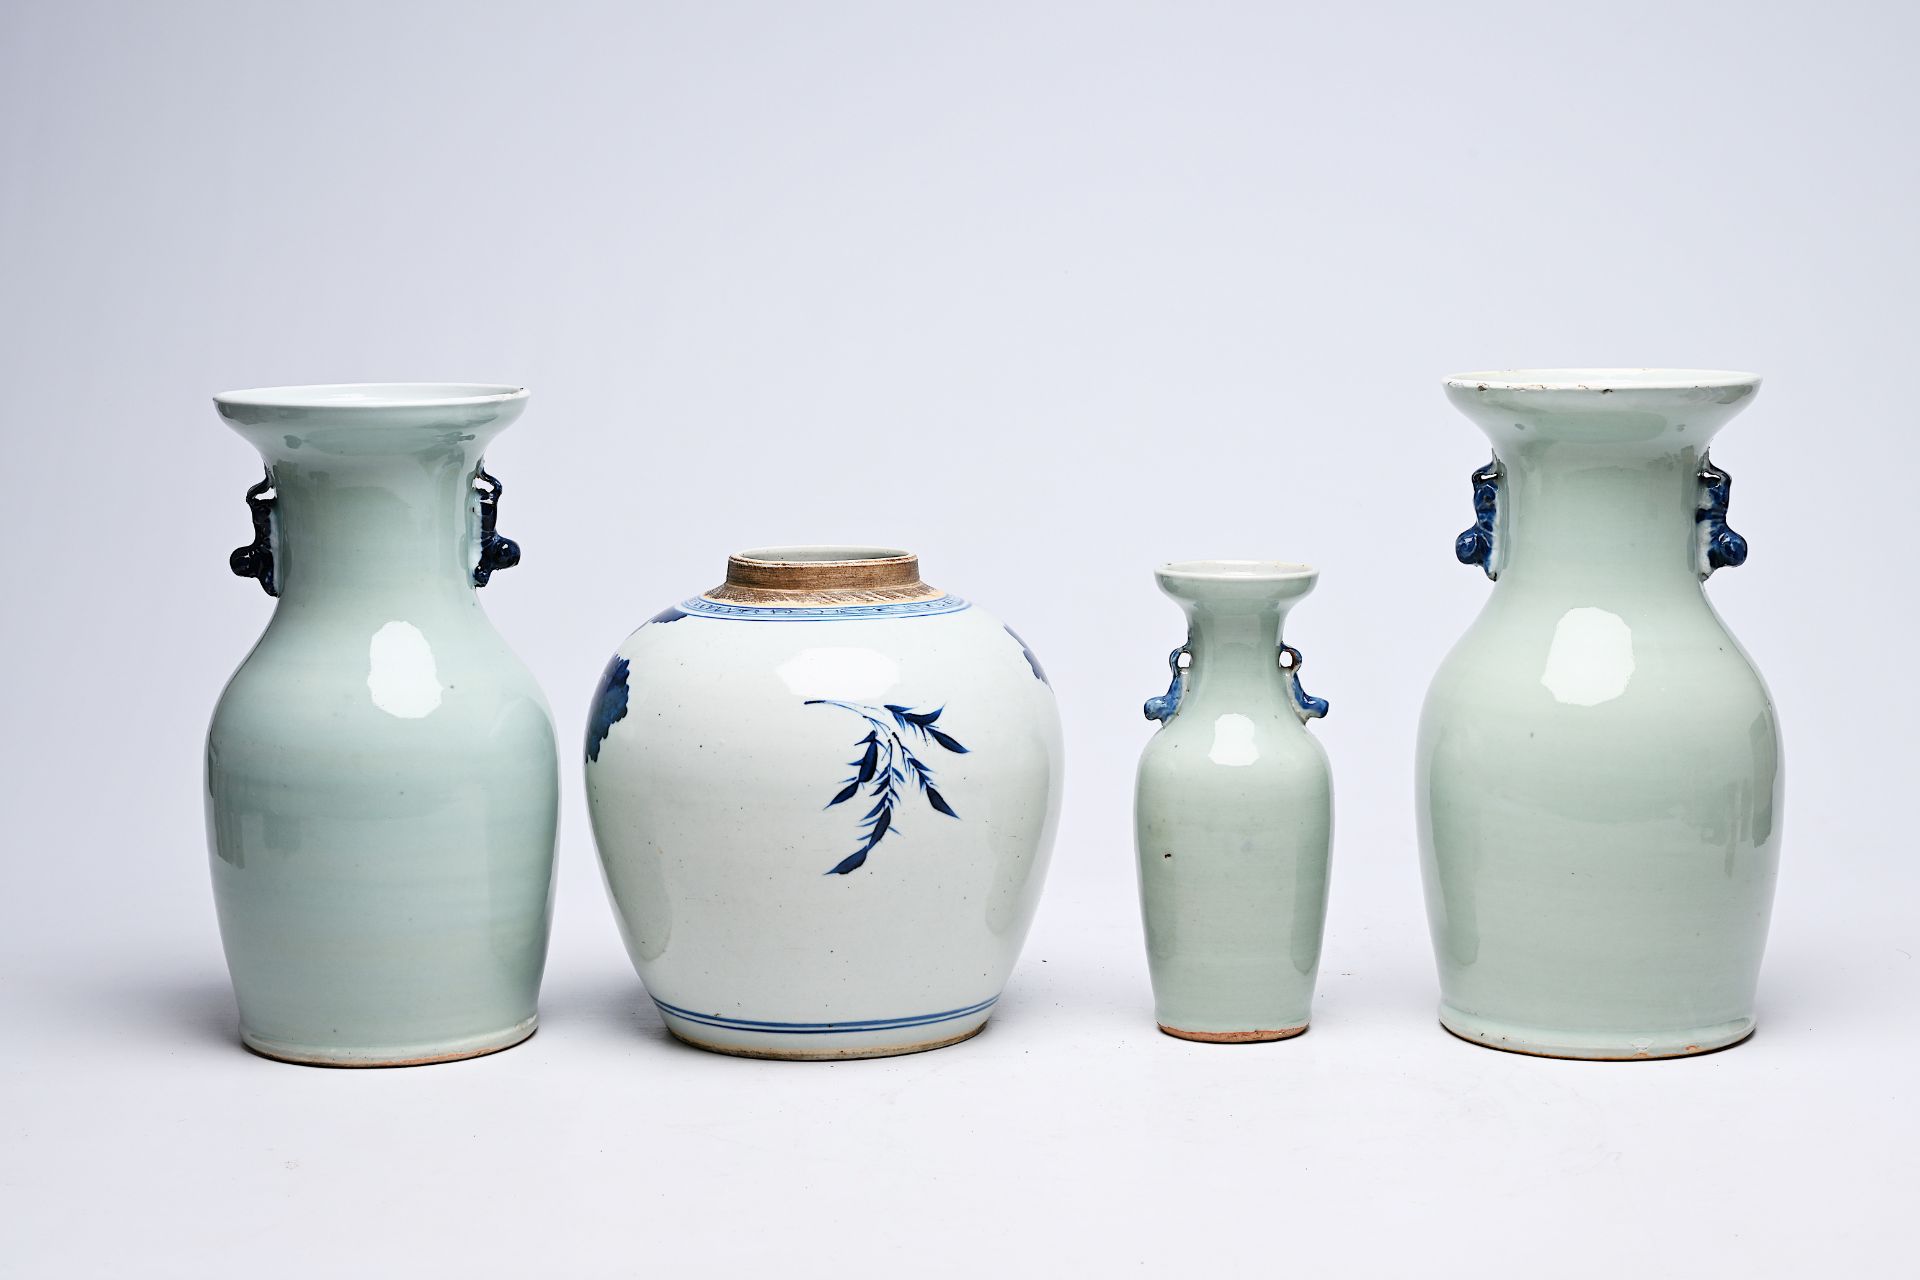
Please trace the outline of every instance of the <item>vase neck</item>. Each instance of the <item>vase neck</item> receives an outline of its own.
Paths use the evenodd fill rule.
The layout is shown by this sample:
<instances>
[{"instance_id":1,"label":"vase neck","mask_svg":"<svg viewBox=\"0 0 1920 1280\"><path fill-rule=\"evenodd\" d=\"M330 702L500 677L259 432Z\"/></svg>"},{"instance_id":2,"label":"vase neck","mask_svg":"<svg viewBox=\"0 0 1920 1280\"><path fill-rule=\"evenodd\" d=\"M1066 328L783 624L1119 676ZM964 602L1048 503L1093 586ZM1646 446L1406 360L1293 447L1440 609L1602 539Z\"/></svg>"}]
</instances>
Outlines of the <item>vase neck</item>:
<instances>
[{"instance_id":1,"label":"vase neck","mask_svg":"<svg viewBox=\"0 0 1920 1280\"><path fill-rule=\"evenodd\" d=\"M1278 652L1287 609L1278 603L1222 609L1200 604L1187 604L1189 664L1185 697L1196 704L1218 697L1236 701L1275 698L1284 706L1287 695L1287 676L1279 667Z\"/></svg>"},{"instance_id":2,"label":"vase neck","mask_svg":"<svg viewBox=\"0 0 1920 1280\"><path fill-rule=\"evenodd\" d=\"M1497 452L1503 473L1499 486L1502 587L1578 583L1589 589L1617 583L1640 589L1659 582L1697 594L1701 447L1691 442L1657 450L1543 441L1531 444L1507 444Z\"/></svg>"},{"instance_id":3,"label":"vase neck","mask_svg":"<svg viewBox=\"0 0 1920 1280\"><path fill-rule=\"evenodd\" d=\"M270 459L269 469L276 495L273 512L275 572L283 603L297 607L316 602L362 601L380 606L397 596L471 602L478 547L478 496L473 484L480 462L477 448L449 445L437 449L383 457L329 458L295 451Z\"/></svg>"}]
</instances>

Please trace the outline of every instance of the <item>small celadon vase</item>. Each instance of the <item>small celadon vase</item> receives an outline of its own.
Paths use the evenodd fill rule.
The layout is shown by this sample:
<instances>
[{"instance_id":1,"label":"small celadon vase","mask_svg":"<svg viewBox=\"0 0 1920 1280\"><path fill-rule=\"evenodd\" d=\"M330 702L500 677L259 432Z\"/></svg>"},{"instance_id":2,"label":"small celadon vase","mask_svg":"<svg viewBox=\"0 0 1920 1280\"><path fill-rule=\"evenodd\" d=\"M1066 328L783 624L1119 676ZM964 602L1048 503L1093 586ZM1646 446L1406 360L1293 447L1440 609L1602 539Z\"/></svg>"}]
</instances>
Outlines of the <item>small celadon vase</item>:
<instances>
[{"instance_id":1,"label":"small celadon vase","mask_svg":"<svg viewBox=\"0 0 1920 1280\"><path fill-rule=\"evenodd\" d=\"M521 414L527 392L507 385L381 384L271 388L217 395L218 413L263 455L267 476L248 493L256 538L233 554L232 567L279 599L265 632L220 696L207 739L205 785L213 887L245 1045L268 1058L335 1066L410 1065L470 1057L503 1049L533 1034L551 911L557 814L557 753L551 716L540 690L479 608L475 589L519 559L518 546L494 530L500 485L481 465L487 443Z\"/></svg>"},{"instance_id":2,"label":"small celadon vase","mask_svg":"<svg viewBox=\"0 0 1920 1280\"><path fill-rule=\"evenodd\" d=\"M588 805L608 887L631 959L672 1035L719 1053L785 1059L874 1057L944 1047L984 1027L1020 952L1042 888L1058 813L1063 753L1055 699L1039 662L1018 637L985 611L920 580L917 557L887 548L801 547L751 551L729 558L725 584L657 614L619 646L598 689L586 739Z\"/></svg>"},{"instance_id":3,"label":"small celadon vase","mask_svg":"<svg viewBox=\"0 0 1920 1280\"><path fill-rule=\"evenodd\" d=\"M1707 455L1715 433L1753 398L1761 380L1749 374L1694 370L1549 369L1469 373L1445 379L1447 395L1492 440L1493 460L1473 473L1475 525L1457 538L1456 555L1496 581L1485 607L1435 675L1419 728L1416 799L1428 909L1441 982L1440 1022L1457 1036L1490 1047L1559 1058L1646 1059L1691 1055L1735 1044L1749 1035L1778 859L1783 779L1778 721L1766 685L1708 602L1702 584L1715 570L1744 562L1747 543L1726 524L1731 480Z\"/></svg>"},{"instance_id":4,"label":"small celadon vase","mask_svg":"<svg viewBox=\"0 0 1920 1280\"><path fill-rule=\"evenodd\" d=\"M1308 1029L1326 916L1332 831L1332 784L1328 757L1306 723L1327 713L1327 701L1307 695L1300 682L1301 654L1282 639L1287 612L1316 585L1317 571L1305 565L1266 561L1217 560L1169 563L1155 573L1160 588L1186 610L1189 636L1170 658L1174 678L1167 693L1147 701L1144 714L1162 724L1143 752L1137 775L1135 819L1139 880L1157 1022L1166 1034L1193 1041L1230 1043L1281 1040Z\"/></svg>"}]
</instances>

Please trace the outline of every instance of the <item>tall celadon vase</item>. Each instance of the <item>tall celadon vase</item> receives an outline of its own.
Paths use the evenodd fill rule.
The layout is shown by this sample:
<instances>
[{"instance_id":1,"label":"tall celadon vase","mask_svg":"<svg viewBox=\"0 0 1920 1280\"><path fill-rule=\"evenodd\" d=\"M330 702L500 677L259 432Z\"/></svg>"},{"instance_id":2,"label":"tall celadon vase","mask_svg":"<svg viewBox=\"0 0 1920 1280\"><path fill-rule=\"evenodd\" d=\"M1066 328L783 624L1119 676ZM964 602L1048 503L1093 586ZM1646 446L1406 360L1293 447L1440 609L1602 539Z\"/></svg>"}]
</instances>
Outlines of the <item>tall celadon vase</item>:
<instances>
[{"instance_id":1,"label":"tall celadon vase","mask_svg":"<svg viewBox=\"0 0 1920 1280\"><path fill-rule=\"evenodd\" d=\"M1136 784L1136 853L1157 1023L1169 1035L1202 1042L1272 1041L1296 1036L1308 1028L1326 915L1332 830L1331 770L1326 754L1306 724L1327 713L1327 701L1307 695L1300 682L1301 654L1282 639L1287 612L1316 584L1317 572L1308 566L1278 562L1221 560L1171 563L1156 571L1157 583L1187 612L1188 638L1171 656L1172 686L1146 704L1146 717L1163 723L1142 753Z\"/></svg>"},{"instance_id":2,"label":"tall celadon vase","mask_svg":"<svg viewBox=\"0 0 1920 1280\"><path fill-rule=\"evenodd\" d=\"M1491 438L1494 457L1472 475L1476 523L1457 539L1457 555L1496 581L1486 606L1435 676L1419 726L1417 804L1427 900L1442 989L1441 1023L1459 1037L1495 1048L1563 1058L1644 1059L1696 1054L1737 1043L1753 1031L1755 993L1773 895L1780 836L1782 769L1776 711L1762 679L1709 604L1701 585L1717 569L1743 563L1747 544L1727 526L1730 477L1709 459L1709 443L1758 390L1757 376L1713 371L1553 369L1461 374L1445 380L1448 397Z\"/></svg>"},{"instance_id":3,"label":"tall celadon vase","mask_svg":"<svg viewBox=\"0 0 1920 1280\"><path fill-rule=\"evenodd\" d=\"M494 385L393 384L289 387L227 393L214 398L221 417L262 454L267 476L248 493L256 538L232 556L234 572L257 580L278 602L264 635L225 688L206 740L206 798L214 896L246 1046L270 1058L336 1066L408 1065L464 1058L507 1048L533 1033L551 911L557 808L557 756L551 716L540 689L489 622L474 591L520 555L494 528L500 485L481 465L488 442L522 413L526 391Z\"/></svg>"},{"instance_id":4,"label":"tall celadon vase","mask_svg":"<svg viewBox=\"0 0 1920 1280\"><path fill-rule=\"evenodd\" d=\"M872 1057L937 1048L964 1040L984 1027L1016 962L1042 889L1059 807L1063 746L1054 697L1040 663L1019 637L983 609L922 581L915 555L886 548L784 547L730 556L725 583L655 615L622 643L602 676L586 738L585 784L602 866L630 956L670 1032L685 1041L725 1054L786 1059Z\"/></svg>"}]
</instances>

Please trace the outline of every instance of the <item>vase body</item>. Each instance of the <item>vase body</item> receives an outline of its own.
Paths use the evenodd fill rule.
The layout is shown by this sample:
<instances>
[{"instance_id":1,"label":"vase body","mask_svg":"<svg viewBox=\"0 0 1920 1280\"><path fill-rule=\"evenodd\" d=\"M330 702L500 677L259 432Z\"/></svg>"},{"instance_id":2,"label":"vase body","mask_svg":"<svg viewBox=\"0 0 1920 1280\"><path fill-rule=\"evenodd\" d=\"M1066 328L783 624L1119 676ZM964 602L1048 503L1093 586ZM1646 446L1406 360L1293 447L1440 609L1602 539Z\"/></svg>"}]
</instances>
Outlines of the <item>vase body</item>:
<instances>
[{"instance_id":1,"label":"vase body","mask_svg":"<svg viewBox=\"0 0 1920 1280\"><path fill-rule=\"evenodd\" d=\"M234 571L258 578L279 601L266 631L221 695L207 739L206 794L214 893L246 1045L272 1058L329 1065L399 1065L463 1058L504 1048L532 1034L551 911L557 810L557 756L551 716L538 686L491 625L476 600L475 582L518 560L517 548L491 529L498 484L480 468L486 442L519 415L526 393L507 387L410 384L276 389L216 397L220 415L263 454L269 479L251 495L259 538L234 554Z\"/></svg>"},{"instance_id":2,"label":"vase body","mask_svg":"<svg viewBox=\"0 0 1920 1280\"><path fill-rule=\"evenodd\" d=\"M1763 681L1706 600L1701 583L1716 568L1744 561L1746 544L1725 525L1730 480L1706 456L1713 435L1758 389L1753 376L1695 371L1546 370L1449 378L1448 395L1493 441L1494 461L1474 474L1476 526L1461 536L1458 553L1496 579L1489 603L1435 675L1420 724L1416 797L1427 899L1442 988L1441 1022L1457 1035L1488 1046L1550 1056L1613 1059L1675 1057L1727 1046L1747 1037L1772 900L1780 834L1782 770L1776 713Z\"/></svg>"},{"instance_id":3,"label":"vase body","mask_svg":"<svg viewBox=\"0 0 1920 1280\"><path fill-rule=\"evenodd\" d=\"M866 1057L934 1048L966 1038L983 1027L1018 955L1042 889L1058 809L1063 751L1054 695L1024 642L983 610L920 583L914 557L885 549L783 548L732 557L726 585L660 613L622 643L603 678L588 730L586 776L589 806L607 884L631 958L673 1035L718 1052L778 1058Z\"/></svg>"},{"instance_id":4,"label":"vase body","mask_svg":"<svg viewBox=\"0 0 1920 1280\"><path fill-rule=\"evenodd\" d=\"M1307 695L1299 682L1300 654L1281 639L1286 611L1312 589L1318 575L1307 566L1255 561L1199 561L1166 565L1156 575L1161 588L1187 611L1188 640L1170 659L1175 674L1169 693L1148 701L1146 714L1163 723L1143 752L1136 783L1136 855L1157 1023L1169 1035L1208 1043L1289 1039L1308 1028L1325 922L1332 832L1331 772L1326 754L1305 723L1326 713L1327 703Z\"/></svg>"}]
</instances>

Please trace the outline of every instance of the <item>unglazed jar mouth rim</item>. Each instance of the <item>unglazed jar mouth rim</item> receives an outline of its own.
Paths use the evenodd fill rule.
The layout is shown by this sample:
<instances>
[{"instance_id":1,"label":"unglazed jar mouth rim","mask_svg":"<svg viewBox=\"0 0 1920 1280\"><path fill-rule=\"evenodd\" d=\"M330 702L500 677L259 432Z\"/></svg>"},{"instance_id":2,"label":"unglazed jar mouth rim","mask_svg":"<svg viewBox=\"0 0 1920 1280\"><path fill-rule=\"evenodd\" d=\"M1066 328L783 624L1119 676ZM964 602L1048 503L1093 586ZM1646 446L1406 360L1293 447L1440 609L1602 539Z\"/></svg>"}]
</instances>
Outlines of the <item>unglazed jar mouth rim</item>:
<instances>
[{"instance_id":1,"label":"unglazed jar mouth rim","mask_svg":"<svg viewBox=\"0 0 1920 1280\"><path fill-rule=\"evenodd\" d=\"M1164 577L1193 581L1222 582L1284 582L1316 577L1319 571L1315 566L1302 563L1271 560L1228 559L1202 559L1165 562L1155 572Z\"/></svg>"},{"instance_id":2,"label":"unglazed jar mouth rim","mask_svg":"<svg viewBox=\"0 0 1920 1280\"><path fill-rule=\"evenodd\" d=\"M789 604L826 606L894 603L937 598L943 594L921 580L917 554L897 548L865 545L800 545L753 548L728 556L725 582L705 595L709 599L736 604Z\"/></svg>"},{"instance_id":3,"label":"unglazed jar mouth rim","mask_svg":"<svg viewBox=\"0 0 1920 1280\"><path fill-rule=\"evenodd\" d=\"M466 407L523 400L530 395L526 387L508 384L453 382L311 384L253 388L217 393L212 399L219 406L339 411Z\"/></svg>"},{"instance_id":4,"label":"unglazed jar mouth rim","mask_svg":"<svg viewBox=\"0 0 1920 1280\"><path fill-rule=\"evenodd\" d=\"M857 545L795 545L754 548L732 554L728 561L750 566L805 566L818 568L899 565L918 562L914 553L898 548Z\"/></svg>"},{"instance_id":5,"label":"unglazed jar mouth rim","mask_svg":"<svg viewBox=\"0 0 1920 1280\"><path fill-rule=\"evenodd\" d=\"M1541 368L1474 371L1447 375L1442 382L1447 388L1470 391L1543 391L1604 392L1663 391L1756 387L1762 382L1759 375L1740 371L1674 368Z\"/></svg>"}]
</instances>

